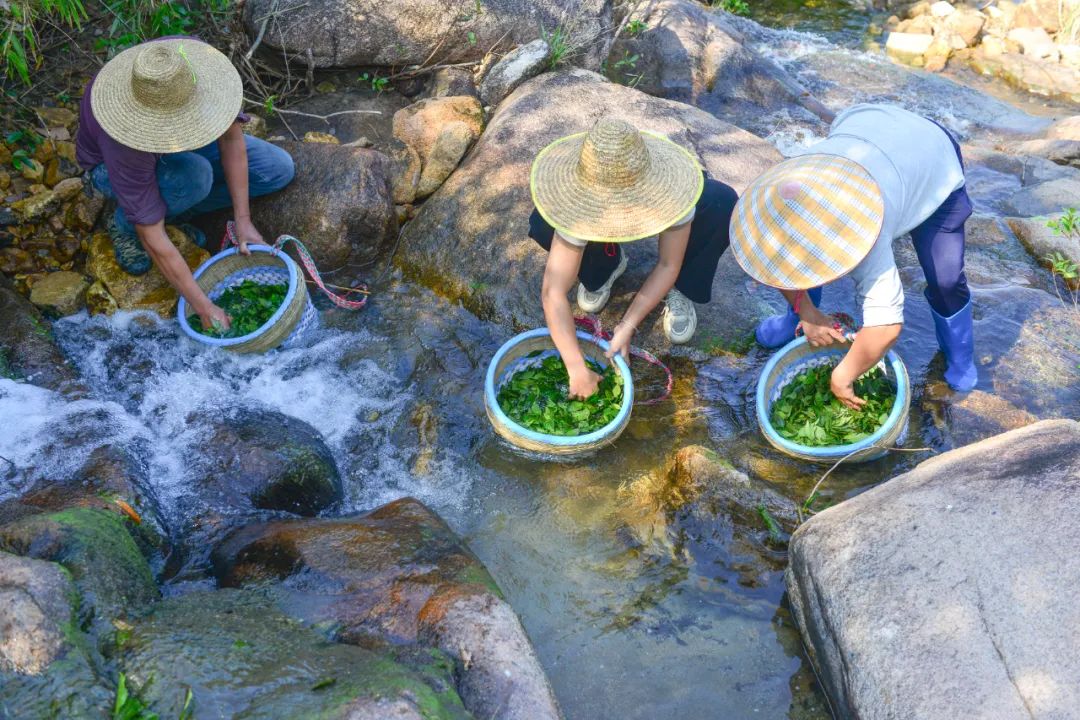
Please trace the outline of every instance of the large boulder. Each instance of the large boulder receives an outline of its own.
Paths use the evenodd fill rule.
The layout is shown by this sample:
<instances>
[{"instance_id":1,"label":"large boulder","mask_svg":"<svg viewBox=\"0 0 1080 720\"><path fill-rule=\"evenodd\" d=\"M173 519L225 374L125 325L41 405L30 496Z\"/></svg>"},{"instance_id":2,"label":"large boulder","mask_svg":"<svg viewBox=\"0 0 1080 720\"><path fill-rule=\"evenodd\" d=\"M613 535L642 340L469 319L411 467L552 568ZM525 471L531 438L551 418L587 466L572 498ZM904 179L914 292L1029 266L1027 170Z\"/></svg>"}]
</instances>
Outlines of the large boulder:
<instances>
[{"instance_id":1,"label":"large boulder","mask_svg":"<svg viewBox=\"0 0 1080 720\"><path fill-rule=\"evenodd\" d=\"M397 234L397 219L393 209L392 164L386 156L374 150L326 143L280 142L294 160L295 174L291 183L281 191L252 200L251 208L254 221L268 243L285 234L296 236L307 247L321 272L330 272L348 265L364 265L379 260ZM221 237L227 220L231 219L231 211L220 211L201 218L199 223L209 237Z\"/></svg>"},{"instance_id":2,"label":"large boulder","mask_svg":"<svg viewBox=\"0 0 1080 720\"><path fill-rule=\"evenodd\" d=\"M83 598L79 609L81 625L94 623L101 627L107 626L113 619L137 612L158 598L159 593L147 561L126 526L128 521L119 509L113 511L89 507L75 507L52 513L25 517L0 527L0 550L38 559L57 562L69 571Z\"/></svg>"},{"instance_id":3,"label":"large boulder","mask_svg":"<svg viewBox=\"0 0 1080 720\"><path fill-rule=\"evenodd\" d=\"M116 261L113 244L107 232L96 232L90 239L86 263L86 272L97 281L114 301L110 309L152 311L165 318L173 317L180 296L155 265L145 274L135 277L122 269ZM195 245L184 232L173 226L166 226L167 235L179 251L189 269L194 270L210 257L209 253ZM105 307L99 304L94 307Z\"/></svg>"},{"instance_id":4,"label":"large boulder","mask_svg":"<svg viewBox=\"0 0 1080 720\"><path fill-rule=\"evenodd\" d=\"M1080 266L1080 239L1064 236L1049 227L1046 223L1052 219L1060 219L1060 214L1053 217L1021 218L1007 218L1009 226L1034 259L1049 267L1046 257L1050 255L1059 254ZM1080 280L1075 279L1070 285L1074 286L1080 284Z\"/></svg>"},{"instance_id":5,"label":"large boulder","mask_svg":"<svg viewBox=\"0 0 1080 720\"><path fill-rule=\"evenodd\" d=\"M186 594L157 604L152 613L135 623L121 644L120 668L128 675L130 690L162 718L181 717L188 689L199 717L323 718L330 720L409 718L422 717L428 720L465 720L469 717L453 687L452 664L440 654L429 653L424 658L397 658L393 649L380 645L361 647L328 642L324 634L280 612L270 592L221 590ZM381 703L388 715L370 715ZM391 707L402 715L388 714Z\"/></svg>"},{"instance_id":6,"label":"large boulder","mask_svg":"<svg viewBox=\"0 0 1080 720\"><path fill-rule=\"evenodd\" d=\"M824 110L794 78L747 46L743 35L731 25L724 14L711 11L700 3L687 0L660 0L653 8L646 21L646 29L634 36L623 36L614 44L608 60L608 72L620 83L631 85L649 94L690 104L731 120L744 127L749 123L751 127L764 113L803 105L818 115Z\"/></svg>"},{"instance_id":7,"label":"large boulder","mask_svg":"<svg viewBox=\"0 0 1080 720\"><path fill-rule=\"evenodd\" d=\"M58 564L0 552L0 658L0 715L15 720L55 717L90 720L110 716L112 695L96 675L95 668L102 659L92 650L79 629L77 613L80 598L69 574Z\"/></svg>"},{"instance_id":8,"label":"large boulder","mask_svg":"<svg viewBox=\"0 0 1080 720\"><path fill-rule=\"evenodd\" d=\"M244 20L249 33L263 37L262 45L304 58L309 52L316 67L395 66L421 65L431 62L449 64L479 60L494 47L519 45L535 39L543 32L563 31L566 43L586 62L597 67L602 59L598 56L599 38L611 29L611 4L609 0L483 0L419 0L407 3L372 0L316 0L289 8L279 8L274 0L255 0L245 5Z\"/></svg>"},{"instance_id":9,"label":"large boulder","mask_svg":"<svg viewBox=\"0 0 1080 720\"><path fill-rule=\"evenodd\" d=\"M1074 650L1080 643L1080 610L1071 598L1080 563L1074 550L1080 514L1080 422L1059 420L1037 423L927 460L908 473L819 514L801 527L792 537L787 582L791 604L812 659L841 718L1070 718L1080 702L1080 658Z\"/></svg>"},{"instance_id":10,"label":"large boulder","mask_svg":"<svg viewBox=\"0 0 1080 720\"><path fill-rule=\"evenodd\" d=\"M50 327L36 308L17 292L9 279L0 274L0 377L27 381L53 390L78 389L78 374L74 366L68 363L55 342Z\"/></svg>"},{"instance_id":11,"label":"large boulder","mask_svg":"<svg viewBox=\"0 0 1080 720\"><path fill-rule=\"evenodd\" d=\"M1020 217L1032 217L1058 213L1070 207L1076 207L1080 202L1080 179L1070 177L1053 180L1024 188L1006 200L1003 207L1007 213Z\"/></svg>"},{"instance_id":12,"label":"large boulder","mask_svg":"<svg viewBox=\"0 0 1080 720\"><path fill-rule=\"evenodd\" d=\"M465 706L478 717L517 718L558 718L557 704L522 626L482 564L440 518L414 499L403 499L377 509L364 516L322 520L287 520L249 525L230 535L212 554L214 572L223 587L237 587L283 581L289 592L281 607L309 622L324 623L335 628L336 639L362 645L380 637L399 643L416 642L441 648L457 660Z\"/></svg>"},{"instance_id":13,"label":"large boulder","mask_svg":"<svg viewBox=\"0 0 1080 720\"><path fill-rule=\"evenodd\" d=\"M536 154L547 144L564 135L588 130L602 115L614 115L644 129L662 132L694 153L712 177L741 190L756 176L782 158L769 143L688 105L657 98L608 81L593 72L576 70L563 73L546 73L526 83L504 100L464 163L421 208L416 218L406 226L397 261L414 277L486 317L527 327L543 324L539 289L547 255L528 236L528 220L533 207L529 190L529 171ZM699 337L744 337L763 310L762 295L731 291L748 285L748 279L728 254L722 259L712 305L699 307ZM626 279L618 284L603 321L610 327L657 259L656 242L638 242L626 246L631 265ZM658 324L641 328L654 347L664 345Z\"/></svg>"},{"instance_id":14,"label":"large boulder","mask_svg":"<svg viewBox=\"0 0 1080 720\"><path fill-rule=\"evenodd\" d=\"M223 417L213 426L197 464L198 485L220 510L247 511L254 509L285 511L301 515L314 515L342 498L342 481L332 453L318 431L303 421L273 411L244 409Z\"/></svg>"},{"instance_id":15,"label":"large boulder","mask_svg":"<svg viewBox=\"0 0 1080 720\"><path fill-rule=\"evenodd\" d=\"M1041 96L1063 99L1073 102L1080 102L1080 70L1061 64L1037 59L1023 54L1011 52L990 52L985 43L974 49L970 59L973 68L982 75L999 77L1013 86Z\"/></svg>"}]
</instances>

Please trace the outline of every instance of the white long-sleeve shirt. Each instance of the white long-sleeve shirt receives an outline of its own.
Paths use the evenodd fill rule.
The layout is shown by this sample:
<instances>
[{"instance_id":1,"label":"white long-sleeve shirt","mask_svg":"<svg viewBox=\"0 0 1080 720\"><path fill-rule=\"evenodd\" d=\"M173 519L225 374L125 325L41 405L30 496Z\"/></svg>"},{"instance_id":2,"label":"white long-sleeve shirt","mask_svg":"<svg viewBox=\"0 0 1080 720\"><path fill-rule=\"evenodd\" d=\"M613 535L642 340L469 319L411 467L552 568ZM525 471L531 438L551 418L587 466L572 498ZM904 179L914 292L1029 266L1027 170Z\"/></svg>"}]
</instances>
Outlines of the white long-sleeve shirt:
<instances>
[{"instance_id":1,"label":"white long-sleeve shirt","mask_svg":"<svg viewBox=\"0 0 1080 720\"><path fill-rule=\"evenodd\" d=\"M965 185L963 169L950 139L942 129L927 119L896 106L861 104L847 109L834 120L827 139L808 148L803 154L826 154L842 156L858 163L873 177L884 196L884 220L879 236L867 256L849 273L855 282L864 327L903 323L904 292L892 249L893 241L909 232L929 218L952 192Z\"/></svg>"}]
</instances>

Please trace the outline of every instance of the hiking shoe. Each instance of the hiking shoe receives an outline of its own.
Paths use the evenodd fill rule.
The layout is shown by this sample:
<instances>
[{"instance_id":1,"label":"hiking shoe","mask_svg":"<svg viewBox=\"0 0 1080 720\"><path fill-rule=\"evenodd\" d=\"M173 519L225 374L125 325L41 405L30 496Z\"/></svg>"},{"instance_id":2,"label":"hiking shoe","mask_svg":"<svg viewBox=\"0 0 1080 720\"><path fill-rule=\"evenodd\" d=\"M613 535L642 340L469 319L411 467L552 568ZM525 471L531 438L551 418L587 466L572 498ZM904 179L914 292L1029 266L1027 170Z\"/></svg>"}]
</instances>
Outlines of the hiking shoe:
<instances>
[{"instance_id":1,"label":"hiking shoe","mask_svg":"<svg viewBox=\"0 0 1080 720\"><path fill-rule=\"evenodd\" d=\"M128 231L120 227L114 215L108 223L108 231L114 247L114 256L120 268L130 275L139 276L147 273L152 268L152 261L136 234L132 231Z\"/></svg>"},{"instance_id":2,"label":"hiking shoe","mask_svg":"<svg viewBox=\"0 0 1080 720\"><path fill-rule=\"evenodd\" d=\"M208 244L206 236L200 229L189 223L182 223L175 226L181 231L187 235L191 242L200 248L206 250Z\"/></svg>"},{"instance_id":3,"label":"hiking shoe","mask_svg":"<svg viewBox=\"0 0 1080 720\"><path fill-rule=\"evenodd\" d=\"M611 275L601 288L595 291L588 291L583 284L579 283L577 293L577 303L580 309L587 313L593 314L598 313L605 307L610 298L613 283L627 270L627 258L621 247L617 248L619 255L619 263Z\"/></svg>"},{"instance_id":4,"label":"hiking shoe","mask_svg":"<svg viewBox=\"0 0 1080 720\"><path fill-rule=\"evenodd\" d=\"M694 336L697 324L696 311L693 303L680 292L673 288L667 295L662 321L665 334L673 344L685 344Z\"/></svg>"}]
</instances>

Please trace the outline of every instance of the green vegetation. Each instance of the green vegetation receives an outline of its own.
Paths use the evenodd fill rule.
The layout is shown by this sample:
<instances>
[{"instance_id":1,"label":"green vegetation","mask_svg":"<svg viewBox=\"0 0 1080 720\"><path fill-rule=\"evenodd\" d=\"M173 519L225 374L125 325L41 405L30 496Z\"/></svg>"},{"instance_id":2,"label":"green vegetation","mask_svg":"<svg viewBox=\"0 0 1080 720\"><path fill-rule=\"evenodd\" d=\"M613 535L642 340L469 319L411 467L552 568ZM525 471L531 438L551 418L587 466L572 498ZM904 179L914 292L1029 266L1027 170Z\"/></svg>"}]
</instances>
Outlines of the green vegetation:
<instances>
[{"instance_id":1,"label":"green vegetation","mask_svg":"<svg viewBox=\"0 0 1080 720\"><path fill-rule=\"evenodd\" d=\"M5 77L18 78L25 84L30 85L29 71L37 66L39 60L36 25L40 22L55 20L70 28L78 28L87 16L81 0L12 0L0 4L0 57Z\"/></svg>"},{"instance_id":2,"label":"green vegetation","mask_svg":"<svg viewBox=\"0 0 1080 720\"><path fill-rule=\"evenodd\" d=\"M7 134L4 139L6 144L12 151L11 165L16 170L20 170L25 166L31 166L34 162L32 156L43 141L42 137L34 131L27 129L20 129Z\"/></svg>"},{"instance_id":3,"label":"green vegetation","mask_svg":"<svg viewBox=\"0 0 1080 720\"><path fill-rule=\"evenodd\" d=\"M565 365L557 356L545 358L540 366L519 371L500 387L497 400L501 408L513 421L531 430L551 435L572 436L590 433L607 425L615 419L623 403L623 378L613 367L603 368L589 361L590 369L601 374L601 381L597 392L585 401L568 398L567 391L569 380Z\"/></svg>"},{"instance_id":4,"label":"green vegetation","mask_svg":"<svg viewBox=\"0 0 1080 720\"><path fill-rule=\"evenodd\" d=\"M832 394L830 387L832 366L819 366L802 372L783 388L779 397L773 404L770 411L770 420L775 430L786 439L806 446L825 447L856 443L872 435L887 420L895 399L895 389L879 368L874 368L855 382L855 394L866 401L866 405L858 411L846 407Z\"/></svg>"},{"instance_id":5,"label":"green vegetation","mask_svg":"<svg viewBox=\"0 0 1080 720\"><path fill-rule=\"evenodd\" d=\"M614 69L617 75L621 75L627 86L632 88L637 86L643 78L644 74L639 72L635 72L637 63L640 59L639 54L632 54L628 52L624 52L623 58L615 62Z\"/></svg>"},{"instance_id":6,"label":"green vegetation","mask_svg":"<svg viewBox=\"0 0 1080 720\"><path fill-rule=\"evenodd\" d=\"M541 32L543 39L547 42L549 50L548 59L548 63L549 69L553 70L557 68L569 57L571 49L568 34L563 27L558 26L549 32L542 28Z\"/></svg>"},{"instance_id":7,"label":"green vegetation","mask_svg":"<svg viewBox=\"0 0 1080 720\"><path fill-rule=\"evenodd\" d=\"M192 35L205 18L227 14L230 10L230 0L191 0L184 2L177 0L105 0L105 5L109 15L113 19L106 36L95 41L95 48L114 53L150 39L175 35Z\"/></svg>"},{"instance_id":8,"label":"green vegetation","mask_svg":"<svg viewBox=\"0 0 1080 720\"><path fill-rule=\"evenodd\" d=\"M248 279L238 285L228 289L216 300L216 304L230 316L231 326L226 332L219 327L204 329L198 316L193 315L188 318L189 323L196 332L213 337L222 338L242 337L258 330L272 317L284 301L288 291L287 284L261 284Z\"/></svg>"},{"instance_id":9,"label":"green vegetation","mask_svg":"<svg viewBox=\"0 0 1080 720\"><path fill-rule=\"evenodd\" d=\"M1080 288L1077 283L1080 278L1080 267L1070 258L1059 252L1053 252L1043 257L1042 261L1047 265L1053 276L1054 289L1063 305L1070 306L1065 297L1070 297L1074 311L1080 311ZM1068 208L1060 218L1047 221L1047 227L1054 231L1057 235L1080 242L1080 214L1073 208ZM1060 285L1064 285L1064 294L1059 287L1059 278Z\"/></svg>"},{"instance_id":10,"label":"green vegetation","mask_svg":"<svg viewBox=\"0 0 1080 720\"><path fill-rule=\"evenodd\" d=\"M732 14L743 16L748 16L750 12L749 3L745 0L710 0L709 4L711 8L723 10Z\"/></svg>"},{"instance_id":11,"label":"green vegetation","mask_svg":"<svg viewBox=\"0 0 1080 720\"><path fill-rule=\"evenodd\" d=\"M756 509L768 533L769 541L774 544L783 544L783 532L780 526L772 516L767 507L763 504L759 504Z\"/></svg>"},{"instance_id":12,"label":"green vegetation","mask_svg":"<svg viewBox=\"0 0 1080 720\"><path fill-rule=\"evenodd\" d=\"M128 691L125 673L120 673L118 681L113 711L112 720L159 720L159 716L148 709L138 697ZM192 720L194 716L192 707L193 695L189 688L186 692L184 704L177 720Z\"/></svg>"},{"instance_id":13,"label":"green vegetation","mask_svg":"<svg viewBox=\"0 0 1080 720\"><path fill-rule=\"evenodd\" d=\"M388 77L381 76L377 73L369 73L365 72L359 76L358 80L363 84L369 85L372 91L380 94L390 88L390 81Z\"/></svg>"},{"instance_id":14,"label":"green vegetation","mask_svg":"<svg viewBox=\"0 0 1080 720\"><path fill-rule=\"evenodd\" d=\"M638 36L647 29L646 23L639 19L635 19L628 22L625 29L626 34L630 37L636 37Z\"/></svg>"}]
</instances>

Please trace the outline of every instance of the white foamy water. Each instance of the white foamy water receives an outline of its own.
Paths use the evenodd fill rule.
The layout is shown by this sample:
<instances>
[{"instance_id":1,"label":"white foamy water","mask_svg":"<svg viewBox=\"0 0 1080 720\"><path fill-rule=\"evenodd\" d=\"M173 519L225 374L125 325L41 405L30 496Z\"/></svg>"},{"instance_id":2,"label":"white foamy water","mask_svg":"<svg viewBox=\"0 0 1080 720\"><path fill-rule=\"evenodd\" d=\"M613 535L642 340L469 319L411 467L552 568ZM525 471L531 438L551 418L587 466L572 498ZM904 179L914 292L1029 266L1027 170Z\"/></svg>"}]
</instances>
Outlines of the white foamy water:
<instances>
[{"instance_id":1,"label":"white foamy water","mask_svg":"<svg viewBox=\"0 0 1080 720\"><path fill-rule=\"evenodd\" d=\"M10 461L6 472L0 467L0 498L11 497L38 480L70 478L96 447L120 444L149 467L149 481L167 516L176 523L186 519L177 513L191 510L192 464L213 432L213 420L237 408L273 410L305 422L318 430L334 454L346 487L345 509L365 509L410 493L439 508L461 503L465 474L454 470L454 461L446 453L436 458L427 477L417 478L409 471L408 448L398 448L390 437L415 399L411 388L381 368L376 358L363 356L364 348L377 348L383 340L365 331L320 331L308 347L262 355L238 355L202 346L181 335L175 323L143 314L120 313L111 318L76 316L55 323L55 335L97 400L72 400L47 390L7 380L0 381L0 417L14 421L0 437L0 455Z\"/></svg>"}]
</instances>

